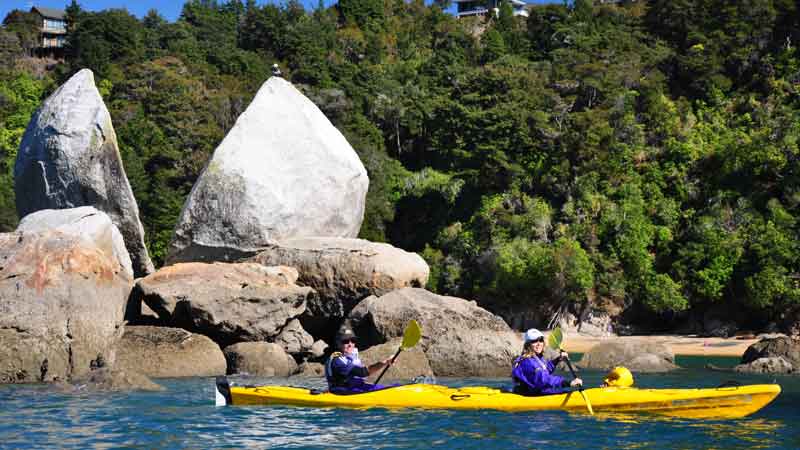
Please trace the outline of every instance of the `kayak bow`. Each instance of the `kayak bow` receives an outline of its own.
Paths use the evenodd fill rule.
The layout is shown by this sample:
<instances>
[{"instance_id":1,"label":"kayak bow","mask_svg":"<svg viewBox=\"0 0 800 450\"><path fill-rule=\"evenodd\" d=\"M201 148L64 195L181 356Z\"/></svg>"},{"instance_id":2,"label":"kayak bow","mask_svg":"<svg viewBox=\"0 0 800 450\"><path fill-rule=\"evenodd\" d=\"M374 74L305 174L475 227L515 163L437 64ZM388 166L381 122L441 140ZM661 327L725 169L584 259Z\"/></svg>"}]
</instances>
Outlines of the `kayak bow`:
<instances>
[{"instance_id":1,"label":"kayak bow","mask_svg":"<svg viewBox=\"0 0 800 450\"><path fill-rule=\"evenodd\" d=\"M217 404L248 405L285 405L315 407L349 407L358 408L381 407L389 408L488 409L512 411L559 410L574 412L587 412L586 404L577 392L535 397L527 397L488 387L473 387L451 388L445 386L425 384L409 384L361 394L339 395L328 393L319 393L303 388L279 386L229 386L226 377L218 377L217 382ZM738 418L754 413L768 404L782 391L778 384L766 384L697 389L649 389L610 387L594 388L583 390L591 398L594 411L600 413L649 413L674 417L691 418Z\"/></svg>"}]
</instances>

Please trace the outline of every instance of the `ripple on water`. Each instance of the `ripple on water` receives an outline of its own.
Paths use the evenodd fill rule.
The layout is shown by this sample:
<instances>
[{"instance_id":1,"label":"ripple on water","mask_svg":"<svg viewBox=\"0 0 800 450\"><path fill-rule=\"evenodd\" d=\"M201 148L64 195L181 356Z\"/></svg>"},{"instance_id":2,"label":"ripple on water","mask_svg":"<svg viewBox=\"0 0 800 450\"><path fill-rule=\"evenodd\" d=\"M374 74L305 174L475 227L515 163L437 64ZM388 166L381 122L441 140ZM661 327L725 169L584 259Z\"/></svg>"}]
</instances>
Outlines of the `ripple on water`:
<instances>
[{"instance_id":1,"label":"ripple on water","mask_svg":"<svg viewBox=\"0 0 800 450\"><path fill-rule=\"evenodd\" d=\"M783 377L778 379L784 390L775 402L760 412L746 419L721 421L680 420L648 416L604 414L592 417L585 414L554 412L509 413L493 411L467 411L318 409L286 407L236 407L218 408L213 406L213 381L209 379L160 380L167 390L163 392L102 393L65 390L48 386L0 386L0 448L387 448L453 448L486 450L512 448L673 449L713 448L720 449L800 449L800 427L800 383L797 378ZM733 376L694 368L662 375L638 375L637 384L648 387L715 386ZM448 379L440 382L452 385L479 384L501 386L505 380ZM772 382L772 377L735 375L744 383ZM599 384L602 373L587 372L582 376L589 385ZM299 382L284 380L256 380L282 384Z\"/></svg>"}]
</instances>

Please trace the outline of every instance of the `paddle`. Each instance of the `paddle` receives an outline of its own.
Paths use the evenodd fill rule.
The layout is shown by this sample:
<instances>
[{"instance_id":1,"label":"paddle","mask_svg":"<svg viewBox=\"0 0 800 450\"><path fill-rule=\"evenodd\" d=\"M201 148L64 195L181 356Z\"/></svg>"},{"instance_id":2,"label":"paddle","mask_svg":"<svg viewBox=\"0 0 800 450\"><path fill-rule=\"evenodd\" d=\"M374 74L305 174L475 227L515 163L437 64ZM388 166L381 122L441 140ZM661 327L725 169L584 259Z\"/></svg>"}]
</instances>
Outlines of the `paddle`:
<instances>
[{"instance_id":1,"label":"paddle","mask_svg":"<svg viewBox=\"0 0 800 450\"><path fill-rule=\"evenodd\" d=\"M552 331L548 337L548 346L553 349L562 352L561 345L563 339L563 335L560 329L557 325ZM582 384L578 389L586 404L587 408L591 415L595 415L588 397L583 390ZM569 358L566 358L567 365L573 378L577 378L577 376Z\"/></svg>"},{"instance_id":2,"label":"paddle","mask_svg":"<svg viewBox=\"0 0 800 450\"><path fill-rule=\"evenodd\" d=\"M395 361L401 352L401 351L413 348L418 342L421 337L421 329L418 323L412 319L405 328L402 343L400 347L394 355L389 365L385 367L374 383L378 384L380 380L389 368Z\"/></svg>"}]
</instances>

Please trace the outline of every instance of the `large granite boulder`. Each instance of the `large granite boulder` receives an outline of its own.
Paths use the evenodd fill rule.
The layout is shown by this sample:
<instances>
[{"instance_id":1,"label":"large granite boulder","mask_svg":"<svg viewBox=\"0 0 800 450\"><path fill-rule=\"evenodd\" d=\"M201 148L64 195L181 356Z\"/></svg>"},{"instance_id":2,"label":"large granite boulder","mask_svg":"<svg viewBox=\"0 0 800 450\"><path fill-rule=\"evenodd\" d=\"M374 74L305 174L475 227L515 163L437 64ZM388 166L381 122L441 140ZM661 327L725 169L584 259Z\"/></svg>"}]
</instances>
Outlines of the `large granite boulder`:
<instances>
[{"instance_id":1,"label":"large granite boulder","mask_svg":"<svg viewBox=\"0 0 800 450\"><path fill-rule=\"evenodd\" d=\"M785 336L777 336L779 337L764 338L748 347L741 359L741 363L735 367L735 370L742 372L769 373L791 373L800 372L800 340Z\"/></svg>"},{"instance_id":2,"label":"large granite boulder","mask_svg":"<svg viewBox=\"0 0 800 450\"><path fill-rule=\"evenodd\" d=\"M206 336L196 334L177 328L146 326L126 326L121 339L116 345L116 360L113 366L115 370L119 370L127 373L137 372L149 377L157 378L178 377L204 377L222 375L226 374L226 360L220 347Z\"/></svg>"},{"instance_id":3,"label":"large granite boulder","mask_svg":"<svg viewBox=\"0 0 800 450\"><path fill-rule=\"evenodd\" d=\"M113 223L107 214L90 206L57 210L48 209L37 211L26 216L21 220L17 228L16 232L35 232L51 230L55 230L66 234L78 236L91 241L109 256L113 256L121 267L125 275L132 279L134 275L131 260L123 238L117 227Z\"/></svg>"},{"instance_id":4,"label":"large granite boulder","mask_svg":"<svg viewBox=\"0 0 800 450\"><path fill-rule=\"evenodd\" d=\"M286 239L269 246L250 260L269 266L284 265L297 268L299 275L298 283L313 288L317 293L309 302L307 311L303 319L304 327L317 336L323 335L324 330L334 329L358 302L370 295L380 295L405 287L423 287L427 282L430 267L419 255L405 251L384 243L375 243L361 239L311 237Z\"/></svg>"},{"instance_id":5,"label":"large granite boulder","mask_svg":"<svg viewBox=\"0 0 800 450\"><path fill-rule=\"evenodd\" d=\"M674 354L671 349L662 343L641 341L625 341L617 340L598 343L585 353L578 364L580 367L592 369L609 370L617 366L623 366L634 372L642 372L651 373L664 372L679 368L675 364Z\"/></svg>"},{"instance_id":6,"label":"large granite boulder","mask_svg":"<svg viewBox=\"0 0 800 450\"><path fill-rule=\"evenodd\" d=\"M381 383L398 380L407 382L419 376L429 377L433 376L433 371L425 353L418 347L403 351L381 379ZM376 345L360 353L360 359L367 366L394 356L402 342L402 338L397 338L385 343ZM380 372L370 377L369 381L374 382L380 374Z\"/></svg>"},{"instance_id":7,"label":"large granite boulder","mask_svg":"<svg viewBox=\"0 0 800 450\"><path fill-rule=\"evenodd\" d=\"M251 103L219 146L189 195L177 224L167 259L168 264L189 261L228 261L254 254L258 250L276 240L300 236L356 237L363 219L368 182L366 170L353 149L343 136L314 104L287 81L279 77L271 77L260 89Z\"/></svg>"},{"instance_id":8,"label":"large granite boulder","mask_svg":"<svg viewBox=\"0 0 800 450\"><path fill-rule=\"evenodd\" d=\"M139 217L139 211L123 167L115 134L109 113L95 85L92 71L84 69L74 75L48 98L31 118L20 145L14 169L15 190L17 211L20 217L42 209L63 209L84 206L93 206L109 215L123 236L136 276L143 276L153 271L153 266L144 243L144 232Z\"/></svg>"},{"instance_id":9,"label":"large granite boulder","mask_svg":"<svg viewBox=\"0 0 800 450\"><path fill-rule=\"evenodd\" d=\"M228 365L228 374L245 374L255 376L269 376L288 377L297 371L297 365L293 358L286 353L280 345L274 343L260 342L243 342L225 347L224 352Z\"/></svg>"},{"instance_id":10,"label":"large granite boulder","mask_svg":"<svg viewBox=\"0 0 800 450\"><path fill-rule=\"evenodd\" d=\"M314 292L311 288L296 286L297 271L289 267L268 267L255 263L184 263L165 267L152 274L137 281L130 298L127 318L132 323L136 323L143 302L158 315L163 324L181 328L208 336L223 347L243 341L269 341L278 336L286 325L305 311L307 298Z\"/></svg>"},{"instance_id":11,"label":"large granite boulder","mask_svg":"<svg viewBox=\"0 0 800 450\"><path fill-rule=\"evenodd\" d=\"M65 381L85 375L101 360L113 362L113 345L119 335L118 328L122 323L125 305L133 280L126 274L116 258L85 239L55 231L43 231L34 233L12 233L0 234L0 383L12 383Z\"/></svg>"},{"instance_id":12,"label":"large granite boulder","mask_svg":"<svg viewBox=\"0 0 800 450\"><path fill-rule=\"evenodd\" d=\"M521 335L513 332L501 318L481 308L474 302L454 297L440 296L419 288L402 288L379 297L370 296L358 304L350 313L348 320L360 338L363 347L380 344L401 336L409 320L414 319L420 324L423 334L419 346L425 353L436 376L508 376L514 356L519 353L522 346Z\"/></svg>"}]
</instances>

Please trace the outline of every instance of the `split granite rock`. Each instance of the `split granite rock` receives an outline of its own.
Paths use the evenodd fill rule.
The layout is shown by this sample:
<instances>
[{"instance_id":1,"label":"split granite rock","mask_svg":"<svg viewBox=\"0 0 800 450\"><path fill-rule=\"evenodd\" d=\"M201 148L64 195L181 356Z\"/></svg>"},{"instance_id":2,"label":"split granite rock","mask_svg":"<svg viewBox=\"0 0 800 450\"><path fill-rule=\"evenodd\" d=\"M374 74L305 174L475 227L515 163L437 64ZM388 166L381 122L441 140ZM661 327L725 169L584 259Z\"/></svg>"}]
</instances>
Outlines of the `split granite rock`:
<instances>
[{"instance_id":1,"label":"split granite rock","mask_svg":"<svg viewBox=\"0 0 800 450\"><path fill-rule=\"evenodd\" d=\"M153 266L144 243L144 231L139 218L139 210L124 170L115 133L109 113L95 85L92 71L84 69L74 75L51 95L34 114L22 138L14 168L14 176L17 212L21 218L41 209L64 209L85 206L92 206L108 214L122 235L131 258L135 276L143 276L153 271Z\"/></svg>"},{"instance_id":2,"label":"split granite rock","mask_svg":"<svg viewBox=\"0 0 800 450\"><path fill-rule=\"evenodd\" d=\"M348 320L360 338L362 347L380 344L403 335L405 327L411 319L416 319L423 331L422 338L418 345L426 355L436 376L508 376L513 358L518 355L522 347L521 335L511 330L503 319L478 306L475 302L454 297L440 296L420 288L402 288L379 297L371 296L359 303L350 313Z\"/></svg>"},{"instance_id":3,"label":"split granite rock","mask_svg":"<svg viewBox=\"0 0 800 450\"><path fill-rule=\"evenodd\" d=\"M300 236L356 237L362 223L368 185L367 173L357 154L343 136L314 104L289 82L279 77L271 77L260 89L251 103L218 147L187 198L170 245L167 263L195 261L231 261L254 255L259 250L277 240Z\"/></svg>"},{"instance_id":4,"label":"split granite rock","mask_svg":"<svg viewBox=\"0 0 800 450\"><path fill-rule=\"evenodd\" d=\"M14 383L66 381L86 375L99 360L114 361L113 350L123 318L125 306L133 281L121 266L116 258L86 239L55 230L25 233L18 232L0 234L0 383Z\"/></svg>"},{"instance_id":5,"label":"split granite rock","mask_svg":"<svg viewBox=\"0 0 800 450\"><path fill-rule=\"evenodd\" d=\"M296 285L297 271L289 267L268 267L254 263L183 263L165 267L150 275L138 280L131 294L126 319L135 324L139 320L143 302L158 315L162 324L181 328L208 336L222 347L245 341L272 341L293 320L305 312L307 299L312 295L313 289Z\"/></svg>"}]
</instances>

